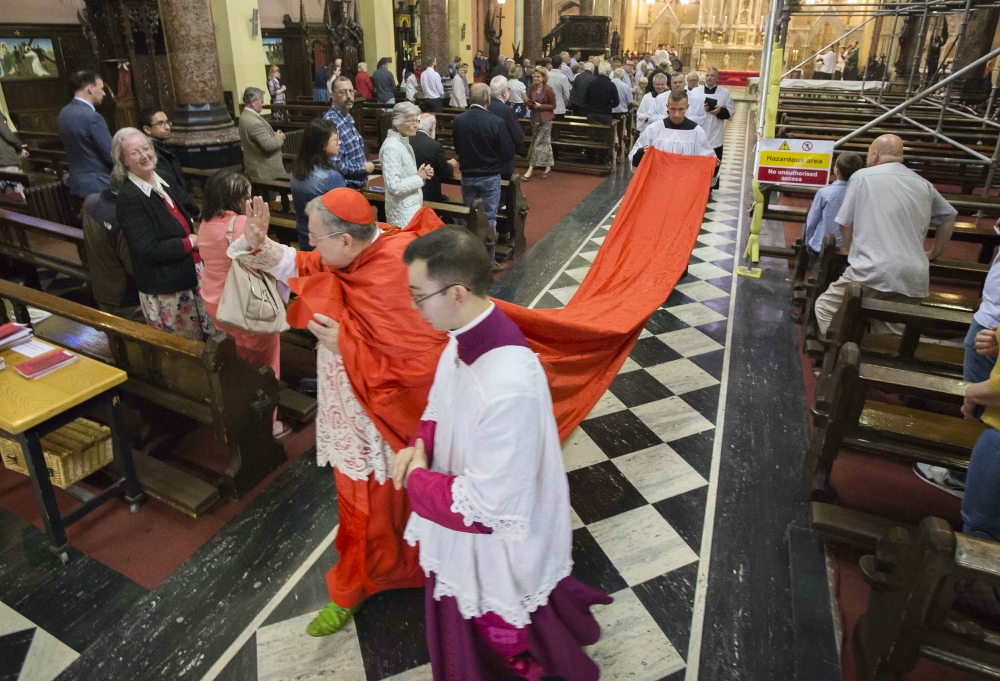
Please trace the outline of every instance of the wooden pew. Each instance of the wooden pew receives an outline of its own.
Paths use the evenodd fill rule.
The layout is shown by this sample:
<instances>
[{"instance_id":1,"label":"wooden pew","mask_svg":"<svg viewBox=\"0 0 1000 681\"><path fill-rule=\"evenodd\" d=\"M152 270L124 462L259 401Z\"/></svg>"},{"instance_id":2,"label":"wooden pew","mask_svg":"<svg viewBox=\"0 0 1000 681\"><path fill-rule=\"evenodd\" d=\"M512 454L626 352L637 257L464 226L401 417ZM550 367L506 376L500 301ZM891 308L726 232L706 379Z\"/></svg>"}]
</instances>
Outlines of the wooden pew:
<instances>
[{"instance_id":1,"label":"wooden pew","mask_svg":"<svg viewBox=\"0 0 1000 681\"><path fill-rule=\"evenodd\" d=\"M967 468L972 447L983 430L983 424L941 414L866 399L867 388L954 405L961 405L967 383L959 380L865 363L861 359L861 352L856 343L847 343L840 348L836 365L830 373L823 376L817 388L817 405L813 410L814 430L806 460L806 473L810 491L810 526L824 541L872 548L888 527L899 523L858 511L838 507L836 491L829 485L830 472L841 449L847 448L870 455L897 460L909 464L919 462L959 469Z\"/></svg>"},{"instance_id":2,"label":"wooden pew","mask_svg":"<svg viewBox=\"0 0 1000 681\"><path fill-rule=\"evenodd\" d=\"M138 475L144 492L196 518L217 503L221 495L235 500L243 496L286 460L283 448L271 437L272 415L278 401L279 384L269 367L252 367L238 357L234 339L221 332L204 344L150 328L75 303L5 281L0 281L0 297L12 304L17 322L30 323L26 305L51 312L54 316L34 325L35 334L40 338L125 370L129 377L123 388L127 393L213 427L217 439L228 446L229 458L226 471L209 482L139 452L134 453ZM6 308L0 314L6 322Z\"/></svg>"},{"instance_id":3,"label":"wooden pew","mask_svg":"<svg viewBox=\"0 0 1000 681\"><path fill-rule=\"evenodd\" d=\"M1000 632L994 607L979 605L976 593L991 601L1000 585L1000 543L954 532L944 519L927 517L914 529L894 528L883 536L872 555L864 556L859 562L865 579L872 588L866 611L855 626L854 641L856 676L859 681L877 681L883 679L900 679L917 665L919 658L925 658L950 667L988 678L1000 678Z\"/></svg>"}]
</instances>

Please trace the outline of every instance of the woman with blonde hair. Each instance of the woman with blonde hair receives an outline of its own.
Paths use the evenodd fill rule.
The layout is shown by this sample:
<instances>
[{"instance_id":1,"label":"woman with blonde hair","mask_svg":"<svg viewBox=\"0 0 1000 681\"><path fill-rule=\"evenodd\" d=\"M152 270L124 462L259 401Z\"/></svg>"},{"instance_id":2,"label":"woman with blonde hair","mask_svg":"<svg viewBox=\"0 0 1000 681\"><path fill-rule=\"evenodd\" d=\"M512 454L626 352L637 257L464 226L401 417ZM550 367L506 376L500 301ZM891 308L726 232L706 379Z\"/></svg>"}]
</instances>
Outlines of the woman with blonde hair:
<instances>
[{"instance_id":1,"label":"woman with blonde hair","mask_svg":"<svg viewBox=\"0 0 1000 681\"><path fill-rule=\"evenodd\" d=\"M554 160L551 143L551 130L556 102L556 97L553 88L547 84L548 80L548 71L543 67L536 67L533 73L533 82L527 93L527 105L530 110L530 117L532 129L532 143L529 153L529 167L523 177L525 181L530 180L535 165L546 167L542 177L547 177L550 173Z\"/></svg>"},{"instance_id":2,"label":"woman with blonde hair","mask_svg":"<svg viewBox=\"0 0 1000 681\"><path fill-rule=\"evenodd\" d=\"M527 111L524 101L526 90L525 84L520 80L523 74L523 67L514 63L510 68L508 72L508 84L509 92L508 103L514 110L518 118L526 117Z\"/></svg>"},{"instance_id":3,"label":"woman with blonde hair","mask_svg":"<svg viewBox=\"0 0 1000 681\"><path fill-rule=\"evenodd\" d=\"M273 109L274 105L284 105L286 101L286 96L285 94L287 87L280 82L280 70L277 64L269 66L268 73L267 86L271 97L272 111L272 120L280 121L285 119L285 112L280 109Z\"/></svg>"},{"instance_id":4,"label":"woman with blonde hair","mask_svg":"<svg viewBox=\"0 0 1000 681\"><path fill-rule=\"evenodd\" d=\"M116 202L116 215L129 247L135 279L144 316L151 327L203 342L216 332L200 293L203 264L198 253L198 236L193 231L193 223L172 187L163 181L155 171L156 159L154 148L148 138L136 128L122 128L112 137L113 178L122 184Z\"/></svg>"},{"instance_id":5,"label":"woman with blonde hair","mask_svg":"<svg viewBox=\"0 0 1000 681\"><path fill-rule=\"evenodd\" d=\"M416 134L421 111L418 106L410 102L402 102L395 105L392 110L392 129L388 131L387 136L379 151L379 156L385 188L385 199L386 221L390 224L401 228L406 226L422 205L422 189L425 182L433 177L434 172L432 166L425 164L417 167L414 153L408 139Z\"/></svg>"}]
</instances>

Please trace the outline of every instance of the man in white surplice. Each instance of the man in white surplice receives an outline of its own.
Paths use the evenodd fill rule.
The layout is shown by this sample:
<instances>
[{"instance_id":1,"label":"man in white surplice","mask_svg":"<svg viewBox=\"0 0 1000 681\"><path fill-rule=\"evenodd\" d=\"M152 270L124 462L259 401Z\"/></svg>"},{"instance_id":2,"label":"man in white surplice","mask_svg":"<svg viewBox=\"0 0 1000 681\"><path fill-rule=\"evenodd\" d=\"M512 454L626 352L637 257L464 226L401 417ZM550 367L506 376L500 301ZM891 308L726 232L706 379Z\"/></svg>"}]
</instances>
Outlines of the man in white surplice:
<instances>
[{"instance_id":1,"label":"man in white surplice","mask_svg":"<svg viewBox=\"0 0 1000 681\"><path fill-rule=\"evenodd\" d=\"M480 240L462 227L442 227L413 241L404 253L414 305L435 329L448 331L450 338L438 364L415 446L399 451L390 470L397 488L405 483L413 511L403 537L412 543L419 541L420 563L427 577L426 608L428 643L434 680L488 681L495 678L495 654L520 677L535 679L547 676L596 681L599 669L582 649L600 636L588 606L612 600L570 577L572 542L568 484L546 373L518 327L488 297L492 276L489 256ZM568 636L566 632L585 630L588 634ZM492 652L483 652L477 642L485 643Z\"/></svg>"},{"instance_id":2,"label":"man in white surplice","mask_svg":"<svg viewBox=\"0 0 1000 681\"><path fill-rule=\"evenodd\" d=\"M709 143L714 149L721 163L724 149L724 121L732 119L735 113L735 104L731 94L726 88L718 85L719 72L714 66L707 69L705 77L705 84L696 88L705 98L704 105L705 114L703 121L696 121L704 128ZM713 183L713 189L718 187L719 178L717 166L716 174Z\"/></svg>"},{"instance_id":3,"label":"man in white surplice","mask_svg":"<svg viewBox=\"0 0 1000 681\"><path fill-rule=\"evenodd\" d=\"M703 129L698 124L686 117L688 106L688 94L683 88L679 90L671 90L667 100L667 117L650 125L641 133L629 155L633 168L638 166L647 148L651 146L662 151L686 155L716 156L714 149L709 143Z\"/></svg>"}]
</instances>

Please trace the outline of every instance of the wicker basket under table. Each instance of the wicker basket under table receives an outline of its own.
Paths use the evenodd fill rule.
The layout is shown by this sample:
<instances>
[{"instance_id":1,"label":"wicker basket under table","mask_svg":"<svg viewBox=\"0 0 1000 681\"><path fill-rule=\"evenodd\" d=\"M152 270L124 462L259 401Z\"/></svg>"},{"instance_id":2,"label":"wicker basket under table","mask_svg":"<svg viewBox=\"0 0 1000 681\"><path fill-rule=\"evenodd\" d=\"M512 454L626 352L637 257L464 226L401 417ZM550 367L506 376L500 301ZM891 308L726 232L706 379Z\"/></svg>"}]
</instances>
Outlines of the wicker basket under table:
<instances>
[{"instance_id":1,"label":"wicker basket under table","mask_svg":"<svg viewBox=\"0 0 1000 681\"><path fill-rule=\"evenodd\" d=\"M109 428L84 418L78 418L64 426L42 437L40 441L52 484L64 489L111 463L114 457ZM23 452L19 443L0 436L0 456L6 469L29 475Z\"/></svg>"}]
</instances>

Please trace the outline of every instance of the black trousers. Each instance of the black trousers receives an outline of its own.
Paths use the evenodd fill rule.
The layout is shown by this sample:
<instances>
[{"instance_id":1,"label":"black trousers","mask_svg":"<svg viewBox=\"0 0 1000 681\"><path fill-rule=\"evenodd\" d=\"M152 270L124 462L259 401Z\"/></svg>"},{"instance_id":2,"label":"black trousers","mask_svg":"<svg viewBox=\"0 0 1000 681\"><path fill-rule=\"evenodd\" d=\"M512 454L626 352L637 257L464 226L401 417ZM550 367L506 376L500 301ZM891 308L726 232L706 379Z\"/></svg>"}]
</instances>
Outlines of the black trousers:
<instances>
[{"instance_id":1,"label":"black trousers","mask_svg":"<svg viewBox=\"0 0 1000 681\"><path fill-rule=\"evenodd\" d=\"M425 98L424 101L429 111L437 113L442 111L443 106L441 98Z\"/></svg>"},{"instance_id":2,"label":"black trousers","mask_svg":"<svg viewBox=\"0 0 1000 681\"><path fill-rule=\"evenodd\" d=\"M721 168L721 163L723 158L724 146L723 144L718 147L714 148L714 151L719 160L719 163L716 168L715 173L713 176L713 185L717 182Z\"/></svg>"},{"instance_id":3,"label":"black trousers","mask_svg":"<svg viewBox=\"0 0 1000 681\"><path fill-rule=\"evenodd\" d=\"M832 74L824 72L819 71L815 71L813 75L813 79L826 80L832 80Z\"/></svg>"}]
</instances>

